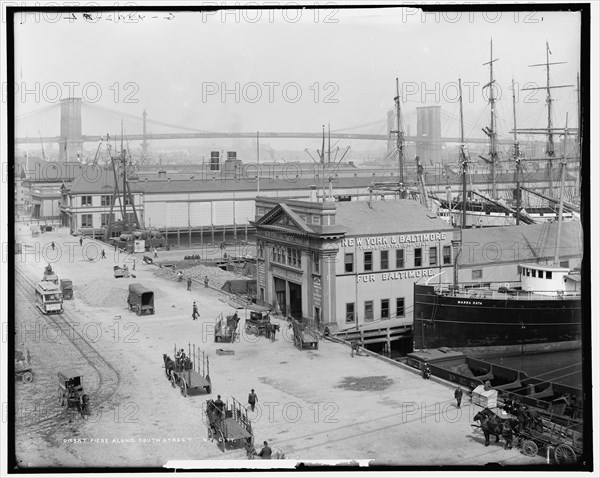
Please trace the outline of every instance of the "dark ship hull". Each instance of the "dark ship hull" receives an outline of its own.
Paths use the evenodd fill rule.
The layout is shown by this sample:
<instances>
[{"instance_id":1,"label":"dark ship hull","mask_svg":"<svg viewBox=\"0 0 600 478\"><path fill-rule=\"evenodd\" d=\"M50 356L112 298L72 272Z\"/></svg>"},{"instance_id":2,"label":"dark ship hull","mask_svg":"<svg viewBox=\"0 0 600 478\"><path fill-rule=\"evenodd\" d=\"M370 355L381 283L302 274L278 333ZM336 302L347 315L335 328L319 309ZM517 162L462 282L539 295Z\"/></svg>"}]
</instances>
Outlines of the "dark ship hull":
<instances>
[{"instance_id":1,"label":"dark ship hull","mask_svg":"<svg viewBox=\"0 0 600 478\"><path fill-rule=\"evenodd\" d=\"M581 348L581 298L557 298L521 299L517 296L506 295L502 298L469 297L438 293L433 286L414 284L414 325L413 329L415 349L428 349L446 347L479 356L502 354L526 354Z\"/></svg>"}]
</instances>

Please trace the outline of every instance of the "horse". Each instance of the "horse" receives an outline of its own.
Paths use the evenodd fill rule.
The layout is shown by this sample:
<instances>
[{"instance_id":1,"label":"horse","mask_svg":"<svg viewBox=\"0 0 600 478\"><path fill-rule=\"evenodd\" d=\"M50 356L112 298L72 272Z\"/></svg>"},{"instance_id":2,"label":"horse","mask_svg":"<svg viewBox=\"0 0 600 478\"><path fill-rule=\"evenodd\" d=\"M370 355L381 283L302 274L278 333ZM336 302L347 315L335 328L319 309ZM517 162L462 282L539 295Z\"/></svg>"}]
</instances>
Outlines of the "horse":
<instances>
[{"instance_id":1,"label":"horse","mask_svg":"<svg viewBox=\"0 0 600 478\"><path fill-rule=\"evenodd\" d=\"M163 354L163 359L165 370L166 376L170 381L171 377L172 373L175 368L175 363L167 354Z\"/></svg>"},{"instance_id":2,"label":"horse","mask_svg":"<svg viewBox=\"0 0 600 478\"><path fill-rule=\"evenodd\" d=\"M473 420L479 422L485 438L485 447L489 446L490 442L489 439L490 435L494 435L496 438L495 442L498 443L501 435L506 442L504 449L512 448L513 432L517 430L518 426L518 420L510 418L503 420L492 412L489 408L485 408L476 414Z\"/></svg>"},{"instance_id":3,"label":"horse","mask_svg":"<svg viewBox=\"0 0 600 478\"><path fill-rule=\"evenodd\" d=\"M83 394L83 393L79 395L79 398L76 404L78 412L81 414L82 418L85 418L85 412L86 414L89 410L89 395L87 394Z\"/></svg>"}]
</instances>

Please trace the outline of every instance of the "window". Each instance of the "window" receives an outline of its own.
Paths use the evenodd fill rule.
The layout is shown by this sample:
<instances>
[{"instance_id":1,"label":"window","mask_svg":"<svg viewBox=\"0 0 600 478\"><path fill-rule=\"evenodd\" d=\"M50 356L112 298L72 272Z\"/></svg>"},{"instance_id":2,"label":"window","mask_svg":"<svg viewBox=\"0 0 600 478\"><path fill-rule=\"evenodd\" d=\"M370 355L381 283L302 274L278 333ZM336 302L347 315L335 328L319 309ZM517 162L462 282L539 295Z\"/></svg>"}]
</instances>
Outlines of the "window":
<instances>
[{"instance_id":1,"label":"window","mask_svg":"<svg viewBox=\"0 0 600 478\"><path fill-rule=\"evenodd\" d=\"M92 216L92 214L85 214L81 215L81 227L93 227Z\"/></svg>"},{"instance_id":2,"label":"window","mask_svg":"<svg viewBox=\"0 0 600 478\"><path fill-rule=\"evenodd\" d=\"M430 266L434 266L437 265L437 250L438 252L437 246L435 246L429 248L429 264Z\"/></svg>"},{"instance_id":3,"label":"window","mask_svg":"<svg viewBox=\"0 0 600 478\"><path fill-rule=\"evenodd\" d=\"M443 246L443 264L446 265L450 264L452 263L451 254L451 246Z\"/></svg>"},{"instance_id":4,"label":"window","mask_svg":"<svg viewBox=\"0 0 600 478\"><path fill-rule=\"evenodd\" d=\"M524 269L526 270L526 276L529 277L530 275L530 269L528 268Z\"/></svg>"},{"instance_id":5,"label":"window","mask_svg":"<svg viewBox=\"0 0 600 478\"><path fill-rule=\"evenodd\" d=\"M82 196L81 199L81 205L84 206L92 206L92 196Z\"/></svg>"},{"instance_id":6,"label":"window","mask_svg":"<svg viewBox=\"0 0 600 478\"><path fill-rule=\"evenodd\" d=\"M364 253L364 271L372 271L373 269L372 252L369 251Z\"/></svg>"},{"instance_id":7,"label":"window","mask_svg":"<svg viewBox=\"0 0 600 478\"><path fill-rule=\"evenodd\" d=\"M472 280L477 280L482 279L482 269L478 269L476 270L472 270Z\"/></svg>"},{"instance_id":8,"label":"window","mask_svg":"<svg viewBox=\"0 0 600 478\"><path fill-rule=\"evenodd\" d=\"M313 255L313 272L319 274L320 272L320 257L318 253L314 252Z\"/></svg>"},{"instance_id":9,"label":"window","mask_svg":"<svg viewBox=\"0 0 600 478\"><path fill-rule=\"evenodd\" d=\"M546 271L546 279L552 279L552 271Z\"/></svg>"},{"instance_id":10,"label":"window","mask_svg":"<svg viewBox=\"0 0 600 478\"><path fill-rule=\"evenodd\" d=\"M389 318L389 299L382 299L381 302L381 318L384 319Z\"/></svg>"},{"instance_id":11,"label":"window","mask_svg":"<svg viewBox=\"0 0 600 478\"><path fill-rule=\"evenodd\" d=\"M347 303L346 306L346 323L351 323L355 322L355 316L354 303Z\"/></svg>"},{"instance_id":12,"label":"window","mask_svg":"<svg viewBox=\"0 0 600 478\"><path fill-rule=\"evenodd\" d=\"M114 214L104 213L102 214L101 215L101 227L107 227L109 223L109 216L112 216L112 221L114 221Z\"/></svg>"},{"instance_id":13,"label":"window","mask_svg":"<svg viewBox=\"0 0 600 478\"><path fill-rule=\"evenodd\" d=\"M365 316L364 318L365 322L370 322L374 320L373 301L365 301Z\"/></svg>"},{"instance_id":14,"label":"window","mask_svg":"<svg viewBox=\"0 0 600 478\"><path fill-rule=\"evenodd\" d=\"M102 195L101 198L101 206L110 206L112 203L112 196L110 195Z\"/></svg>"},{"instance_id":15,"label":"window","mask_svg":"<svg viewBox=\"0 0 600 478\"><path fill-rule=\"evenodd\" d=\"M354 254L352 253L346 253L344 256L345 272L347 273L351 273L353 272L354 264Z\"/></svg>"},{"instance_id":16,"label":"window","mask_svg":"<svg viewBox=\"0 0 600 478\"><path fill-rule=\"evenodd\" d=\"M567 261L560 261L559 266L560 267L565 268L569 268L569 262Z\"/></svg>"},{"instance_id":17,"label":"window","mask_svg":"<svg viewBox=\"0 0 600 478\"><path fill-rule=\"evenodd\" d=\"M396 251L396 268L399 269L403 269L404 267L404 250L402 249L400 249Z\"/></svg>"},{"instance_id":18,"label":"window","mask_svg":"<svg viewBox=\"0 0 600 478\"><path fill-rule=\"evenodd\" d=\"M389 252L387 251L381 251L380 262L380 266L381 270L385 270L389 269L389 263L388 256Z\"/></svg>"},{"instance_id":19,"label":"window","mask_svg":"<svg viewBox=\"0 0 600 478\"><path fill-rule=\"evenodd\" d=\"M403 298L397 298L396 301L396 316L397 318L404 317L405 315L405 305L404 307L405 299Z\"/></svg>"},{"instance_id":20,"label":"window","mask_svg":"<svg viewBox=\"0 0 600 478\"><path fill-rule=\"evenodd\" d=\"M319 323L320 321L320 308L316 307L314 309L314 318L316 323Z\"/></svg>"},{"instance_id":21,"label":"window","mask_svg":"<svg viewBox=\"0 0 600 478\"><path fill-rule=\"evenodd\" d=\"M415 248L414 255L414 266L417 267L421 267L422 265L422 249L420 248Z\"/></svg>"},{"instance_id":22,"label":"window","mask_svg":"<svg viewBox=\"0 0 600 478\"><path fill-rule=\"evenodd\" d=\"M543 278L544 271L542 270L538 270L538 278Z\"/></svg>"},{"instance_id":23,"label":"window","mask_svg":"<svg viewBox=\"0 0 600 478\"><path fill-rule=\"evenodd\" d=\"M320 216L312 216L312 224L319 224L321 223L320 218Z\"/></svg>"}]
</instances>

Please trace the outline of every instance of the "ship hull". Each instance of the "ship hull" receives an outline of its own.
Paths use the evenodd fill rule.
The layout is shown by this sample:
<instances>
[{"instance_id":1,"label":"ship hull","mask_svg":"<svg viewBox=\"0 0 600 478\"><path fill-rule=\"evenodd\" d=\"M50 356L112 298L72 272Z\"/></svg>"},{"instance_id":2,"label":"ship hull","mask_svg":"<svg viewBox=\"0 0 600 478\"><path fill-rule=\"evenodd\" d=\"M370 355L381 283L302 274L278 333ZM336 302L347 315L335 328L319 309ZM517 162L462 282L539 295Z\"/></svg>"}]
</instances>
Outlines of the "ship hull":
<instances>
[{"instance_id":1,"label":"ship hull","mask_svg":"<svg viewBox=\"0 0 600 478\"><path fill-rule=\"evenodd\" d=\"M433 286L415 285L414 292L414 345L416 349L447 347L477 356L494 355L530 354L581 348L581 299L546 299L534 300L469 298L438 294Z\"/></svg>"}]
</instances>

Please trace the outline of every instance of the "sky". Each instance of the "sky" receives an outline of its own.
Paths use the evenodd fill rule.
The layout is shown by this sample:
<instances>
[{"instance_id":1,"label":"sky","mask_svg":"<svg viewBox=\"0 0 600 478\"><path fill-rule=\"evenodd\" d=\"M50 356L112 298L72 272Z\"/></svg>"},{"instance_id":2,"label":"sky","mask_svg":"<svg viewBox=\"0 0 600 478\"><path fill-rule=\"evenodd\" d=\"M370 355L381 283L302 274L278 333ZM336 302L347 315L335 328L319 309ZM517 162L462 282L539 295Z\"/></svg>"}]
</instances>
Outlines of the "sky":
<instances>
[{"instance_id":1,"label":"sky","mask_svg":"<svg viewBox=\"0 0 600 478\"><path fill-rule=\"evenodd\" d=\"M564 126L567 112L570 126L576 126L577 95L575 88L580 59L580 13L562 12L448 12L427 14L412 8L234 11L205 14L198 12L119 12L128 18L116 21L114 12L91 13L91 22L77 12L71 21L65 11L60 19L55 13L21 15L16 18L14 50L16 94L15 104L17 136L51 136L59 134L59 98L73 94L84 98L83 127L84 135L119 131L121 115L107 112L106 108L141 118L144 108L150 121L148 132L158 133L180 132L167 124L203 131L245 131L318 132L325 123L334 131L388 134L385 115L394 107L395 81L399 79L404 127L416 134L416 106L442 105L442 136L458 136L458 77L463 83L465 133L469 137L484 137L480 129L490 122L485 86L489 81L490 40L494 49L498 125L502 137L512 128L512 77L520 88L545 85L545 68L527 66L545 62L547 40L552 53L549 60L568 62L551 67L551 84L574 86L553 90L555 126ZM517 91L517 119L519 127L544 127L546 123L545 91ZM142 122L124 115L126 133L141 133ZM279 140L277 146L305 149L298 141ZM382 147L381 143L361 142L360 147Z\"/></svg>"}]
</instances>

